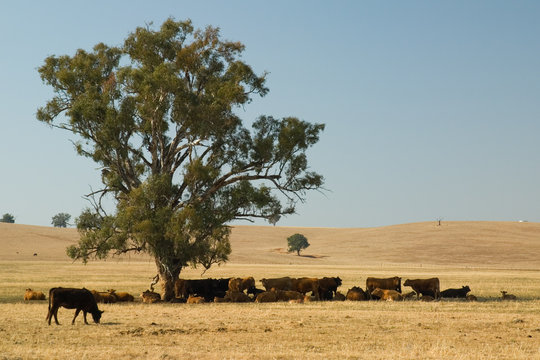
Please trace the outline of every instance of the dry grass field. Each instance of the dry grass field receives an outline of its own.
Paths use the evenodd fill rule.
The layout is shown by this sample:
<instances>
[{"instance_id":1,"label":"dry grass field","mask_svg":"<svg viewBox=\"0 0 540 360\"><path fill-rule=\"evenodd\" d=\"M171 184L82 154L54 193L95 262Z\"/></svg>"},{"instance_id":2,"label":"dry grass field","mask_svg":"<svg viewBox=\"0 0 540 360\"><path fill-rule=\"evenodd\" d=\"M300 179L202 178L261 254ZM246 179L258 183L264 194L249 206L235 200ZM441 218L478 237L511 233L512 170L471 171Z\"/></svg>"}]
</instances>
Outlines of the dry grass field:
<instances>
[{"instance_id":1,"label":"dry grass field","mask_svg":"<svg viewBox=\"0 0 540 360\"><path fill-rule=\"evenodd\" d=\"M343 279L342 292L356 285L364 287L367 276L415 278L440 277L442 289L469 285L480 301L472 302L445 299L437 302L319 302L300 304L279 303L259 304L143 304L139 301L127 304L99 304L104 312L101 325L84 325L80 314L74 326L70 325L74 310L59 309L60 326L46 324L47 301L23 302L23 294L27 287L46 292L52 286L70 286L101 290L112 288L137 294L147 289L156 270L152 260L143 256L116 258L84 265L67 259L64 248L78 239L74 229L60 229L0 223L0 359L62 359L102 357L120 359L384 359L540 359L540 223L482 222L443 222L442 227L428 222L367 229L298 228L241 226L233 229L231 262L211 269L203 277L253 276L258 280L264 277L290 276L339 276ZM286 237L296 232L306 235L312 245L299 256L285 253ZM507 290L518 297L517 301L500 301L500 290ZM181 277L201 278L201 269L186 269Z\"/></svg>"}]
</instances>

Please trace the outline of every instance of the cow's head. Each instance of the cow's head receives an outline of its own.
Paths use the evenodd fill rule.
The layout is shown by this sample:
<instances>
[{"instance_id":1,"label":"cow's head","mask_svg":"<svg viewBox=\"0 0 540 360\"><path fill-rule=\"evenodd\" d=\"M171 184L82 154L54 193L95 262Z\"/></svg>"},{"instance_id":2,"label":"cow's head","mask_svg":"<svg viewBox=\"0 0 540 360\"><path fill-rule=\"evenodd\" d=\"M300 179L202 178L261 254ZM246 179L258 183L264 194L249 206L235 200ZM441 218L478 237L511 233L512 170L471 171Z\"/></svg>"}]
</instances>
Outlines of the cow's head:
<instances>
[{"instance_id":1,"label":"cow's head","mask_svg":"<svg viewBox=\"0 0 540 360\"><path fill-rule=\"evenodd\" d=\"M467 291L467 293L471 291L472 290L468 287L470 286L462 286L462 288L466 293Z\"/></svg>"},{"instance_id":2,"label":"cow's head","mask_svg":"<svg viewBox=\"0 0 540 360\"><path fill-rule=\"evenodd\" d=\"M98 310L97 311L92 313L92 316L95 323L100 323L100 321L102 314L105 311Z\"/></svg>"},{"instance_id":3,"label":"cow's head","mask_svg":"<svg viewBox=\"0 0 540 360\"><path fill-rule=\"evenodd\" d=\"M334 280L336 283L336 284L338 287L342 285L342 279L338 278L340 277L335 277Z\"/></svg>"}]
</instances>

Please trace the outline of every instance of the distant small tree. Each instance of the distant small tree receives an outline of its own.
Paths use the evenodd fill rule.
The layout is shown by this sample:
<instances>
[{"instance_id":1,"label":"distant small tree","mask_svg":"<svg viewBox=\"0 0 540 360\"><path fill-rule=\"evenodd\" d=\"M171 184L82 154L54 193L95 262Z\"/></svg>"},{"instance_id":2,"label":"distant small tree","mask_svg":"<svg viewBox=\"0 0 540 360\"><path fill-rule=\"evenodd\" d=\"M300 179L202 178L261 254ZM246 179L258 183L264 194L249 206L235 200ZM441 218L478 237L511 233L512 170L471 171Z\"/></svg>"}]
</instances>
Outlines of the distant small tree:
<instances>
[{"instance_id":1,"label":"distant small tree","mask_svg":"<svg viewBox=\"0 0 540 360\"><path fill-rule=\"evenodd\" d=\"M0 221L0 222L9 223L15 223L15 218L12 214L8 213L7 213L3 215L1 220Z\"/></svg>"},{"instance_id":2,"label":"distant small tree","mask_svg":"<svg viewBox=\"0 0 540 360\"><path fill-rule=\"evenodd\" d=\"M69 225L69 221L71 217L71 215L66 213L59 213L52 217L52 225L55 227L66 227Z\"/></svg>"},{"instance_id":3,"label":"distant small tree","mask_svg":"<svg viewBox=\"0 0 540 360\"><path fill-rule=\"evenodd\" d=\"M298 256L300 255L300 251L310 246L307 239L304 235L300 234L297 233L287 238L288 246L288 252L292 252L296 251Z\"/></svg>"}]
</instances>

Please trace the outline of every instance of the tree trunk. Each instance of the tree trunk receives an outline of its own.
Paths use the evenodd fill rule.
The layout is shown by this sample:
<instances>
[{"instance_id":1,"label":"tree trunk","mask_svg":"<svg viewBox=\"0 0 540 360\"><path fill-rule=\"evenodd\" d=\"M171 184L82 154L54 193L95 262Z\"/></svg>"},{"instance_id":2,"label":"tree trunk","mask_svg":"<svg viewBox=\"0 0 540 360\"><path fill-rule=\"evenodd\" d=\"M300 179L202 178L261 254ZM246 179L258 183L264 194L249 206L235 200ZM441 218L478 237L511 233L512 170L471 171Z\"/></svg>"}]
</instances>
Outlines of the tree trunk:
<instances>
[{"instance_id":1,"label":"tree trunk","mask_svg":"<svg viewBox=\"0 0 540 360\"><path fill-rule=\"evenodd\" d=\"M175 295L175 285L176 281L179 277L181 270L181 266L174 266L174 269L169 271L159 264L159 261L156 260L159 275L161 279L161 283L163 291L162 296L162 301L169 301L173 300L176 296Z\"/></svg>"},{"instance_id":2,"label":"tree trunk","mask_svg":"<svg viewBox=\"0 0 540 360\"><path fill-rule=\"evenodd\" d=\"M297 256L300 256L300 250L297 250Z\"/></svg>"}]
</instances>

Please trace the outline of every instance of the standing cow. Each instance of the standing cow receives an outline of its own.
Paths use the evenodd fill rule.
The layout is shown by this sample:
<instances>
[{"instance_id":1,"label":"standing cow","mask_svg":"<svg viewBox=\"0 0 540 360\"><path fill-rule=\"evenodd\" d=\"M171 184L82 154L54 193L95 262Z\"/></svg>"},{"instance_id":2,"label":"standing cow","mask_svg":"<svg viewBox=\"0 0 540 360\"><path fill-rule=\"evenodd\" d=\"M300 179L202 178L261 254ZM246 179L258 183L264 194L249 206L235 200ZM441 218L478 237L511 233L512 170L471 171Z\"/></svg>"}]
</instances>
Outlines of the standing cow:
<instances>
[{"instance_id":1,"label":"standing cow","mask_svg":"<svg viewBox=\"0 0 540 360\"><path fill-rule=\"evenodd\" d=\"M389 278L380 278L368 277L366 280L366 294L370 294L377 288L388 290L394 290L400 293L402 292L401 285L401 278L396 276Z\"/></svg>"},{"instance_id":2,"label":"standing cow","mask_svg":"<svg viewBox=\"0 0 540 360\"><path fill-rule=\"evenodd\" d=\"M427 279L414 279L412 280L408 279L404 282L404 286L408 286L412 287L417 294L417 299L421 293L424 296L430 296L435 299L439 299L441 295L440 294L440 283L438 278L431 278Z\"/></svg>"},{"instance_id":3,"label":"standing cow","mask_svg":"<svg viewBox=\"0 0 540 360\"><path fill-rule=\"evenodd\" d=\"M57 314L59 308L64 307L68 309L77 309L71 324L73 325L78 314L83 311L84 324L88 324L86 316L88 312L92 314L93 319L95 323L99 323L103 312L98 309L96 301L92 293L88 289L64 288L58 287L60 288L51 288L49 291L49 304L47 317L46 319L49 325L51 324L51 320L54 315L55 324L59 325Z\"/></svg>"}]
</instances>

